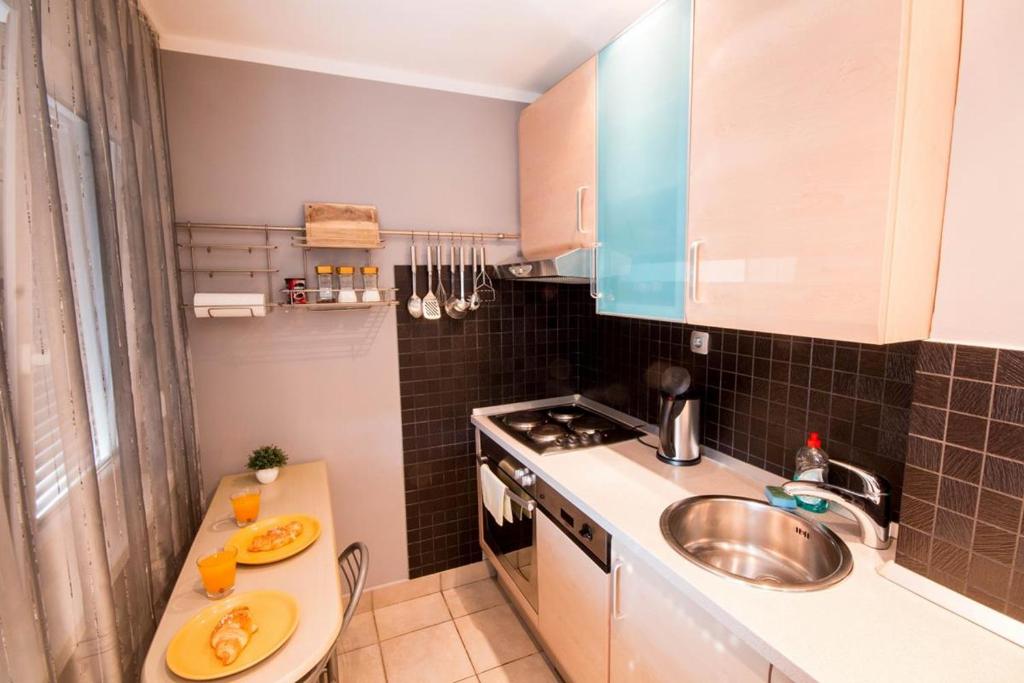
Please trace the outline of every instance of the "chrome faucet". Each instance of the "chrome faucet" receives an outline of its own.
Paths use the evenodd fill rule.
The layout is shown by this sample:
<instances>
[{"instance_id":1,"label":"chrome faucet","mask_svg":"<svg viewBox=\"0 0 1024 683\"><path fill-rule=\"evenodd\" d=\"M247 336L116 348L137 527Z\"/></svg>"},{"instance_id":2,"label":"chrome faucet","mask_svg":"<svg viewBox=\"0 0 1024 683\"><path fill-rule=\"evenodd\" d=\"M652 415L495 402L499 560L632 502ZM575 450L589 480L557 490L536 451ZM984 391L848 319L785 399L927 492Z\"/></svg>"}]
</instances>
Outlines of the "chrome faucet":
<instances>
[{"instance_id":1,"label":"chrome faucet","mask_svg":"<svg viewBox=\"0 0 1024 683\"><path fill-rule=\"evenodd\" d=\"M891 544L890 531L889 527L892 520L891 493L891 485L885 478L853 465L830 458L829 467L834 466L847 471L858 478L863 490L858 492L828 483L812 481L791 481L781 486L786 493L793 496L813 496L841 506L851 513L860 525L862 542L869 547L877 549L887 549Z\"/></svg>"}]
</instances>

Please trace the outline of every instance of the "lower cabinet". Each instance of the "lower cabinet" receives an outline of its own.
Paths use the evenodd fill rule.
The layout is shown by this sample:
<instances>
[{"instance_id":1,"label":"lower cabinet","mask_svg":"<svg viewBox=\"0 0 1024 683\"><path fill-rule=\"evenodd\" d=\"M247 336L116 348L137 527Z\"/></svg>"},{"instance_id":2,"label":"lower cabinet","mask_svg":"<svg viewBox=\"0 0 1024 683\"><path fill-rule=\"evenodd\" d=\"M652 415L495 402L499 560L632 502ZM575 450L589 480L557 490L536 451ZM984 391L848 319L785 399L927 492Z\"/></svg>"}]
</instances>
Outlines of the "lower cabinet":
<instances>
[{"instance_id":1,"label":"lower cabinet","mask_svg":"<svg viewBox=\"0 0 1024 683\"><path fill-rule=\"evenodd\" d=\"M610 682L615 683L629 682L702 683L721 681L731 683L756 682L763 683L769 680L770 664L638 557L626 546L618 545L613 541L612 566L612 591L610 647Z\"/></svg>"},{"instance_id":2,"label":"lower cabinet","mask_svg":"<svg viewBox=\"0 0 1024 683\"><path fill-rule=\"evenodd\" d=\"M538 511L536 515L536 554L538 571L539 632L560 671L571 683L608 682L610 592L609 576L544 514Z\"/></svg>"}]
</instances>

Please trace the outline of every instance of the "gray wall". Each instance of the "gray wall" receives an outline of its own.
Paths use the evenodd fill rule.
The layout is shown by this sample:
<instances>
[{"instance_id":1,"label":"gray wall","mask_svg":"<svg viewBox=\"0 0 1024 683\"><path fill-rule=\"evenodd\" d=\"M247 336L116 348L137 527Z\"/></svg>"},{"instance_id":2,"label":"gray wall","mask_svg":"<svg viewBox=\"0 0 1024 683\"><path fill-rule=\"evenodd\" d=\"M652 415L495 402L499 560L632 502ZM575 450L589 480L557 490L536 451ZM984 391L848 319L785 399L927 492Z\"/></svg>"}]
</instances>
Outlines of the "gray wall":
<instances>
[{"instance_id":1,"label":"gray wall","mask_svg":"<svg viewBox=\"0 0 1024 683\"><path fill-rule=\"evenodd\" d=\"M177 220L301 225L304 201L332 201L373 204L379 207L382 227L445 230L518 231L515 126L521 104L173 52L162 54ZM205 483L210 494L223 475L240 470L250 449L269 441L284 447L295 461L328 460L339 548L358 538L371 547L371 583L378 584L406 578L407 566L397 345L394 310L350 312L275 312L260 320L190 320L190 335ZM383 251L313 251L310 262L381 265L382 285L391 285L392 265L408 263L408 240L391 240ZM283 286L283 277L302 272L301 250L290 248L286 234L276 237L274 289ZM202 275L196 281L199 291L264 291L262 278ZM201 253L201 265L260 265L258 256L232 252ZM495 260L515 254L516 246L490 247L487 254ZM196 241L258 237L196 234ZM184 278L184 295L191 299L193 280Z\"/></svg>"}]
</instances>

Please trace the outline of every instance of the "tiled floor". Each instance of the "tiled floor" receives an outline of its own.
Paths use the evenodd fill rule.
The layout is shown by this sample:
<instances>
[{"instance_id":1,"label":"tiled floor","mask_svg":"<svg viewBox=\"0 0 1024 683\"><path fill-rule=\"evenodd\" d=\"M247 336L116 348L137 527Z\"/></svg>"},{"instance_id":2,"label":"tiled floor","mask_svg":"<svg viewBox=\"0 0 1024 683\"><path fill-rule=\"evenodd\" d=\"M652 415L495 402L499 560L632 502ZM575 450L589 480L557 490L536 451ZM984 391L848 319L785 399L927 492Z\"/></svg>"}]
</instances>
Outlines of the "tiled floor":
<instances>
[{"instance_id":1,"label":"tiled floor","mask_svg":"<svg viewBox=\"0 0 1024 683\"><path fill-rule=\"evenodd\" d=\"M357 614L343 636L339 655L342 681L346 683L459 683L463 681L479 681L483 683L556 683L560 680L528 632L519 621L485 563L473 565L382 588L364 596Z\"/></svg>"}]
</instances>

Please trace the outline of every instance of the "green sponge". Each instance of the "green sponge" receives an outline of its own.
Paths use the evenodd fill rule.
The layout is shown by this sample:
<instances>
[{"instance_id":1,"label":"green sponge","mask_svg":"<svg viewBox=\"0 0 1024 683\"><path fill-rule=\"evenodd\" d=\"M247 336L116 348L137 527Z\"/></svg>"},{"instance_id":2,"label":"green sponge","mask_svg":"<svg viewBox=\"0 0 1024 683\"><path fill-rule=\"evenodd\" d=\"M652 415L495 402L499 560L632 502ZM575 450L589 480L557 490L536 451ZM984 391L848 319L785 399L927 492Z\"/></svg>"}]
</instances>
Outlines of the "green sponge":
<instances>
[{"instance_id":1,"label":"green sponge","mask_svg":"<svg viewBox=\"0 0 1024 683\"><path fill-rule=\"evenodd\" d=\"M765 486L765 497L770 504L777 507L788 509L796 509L797 505L796 498L785 492L783 488L778 486Z\"/></svg>"}]
</instances>

